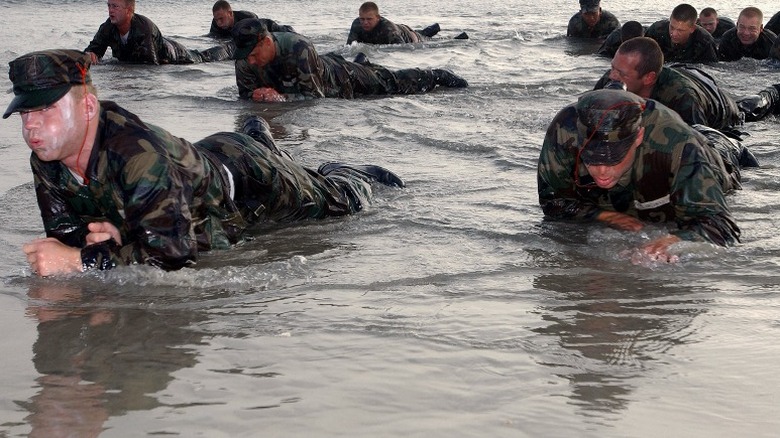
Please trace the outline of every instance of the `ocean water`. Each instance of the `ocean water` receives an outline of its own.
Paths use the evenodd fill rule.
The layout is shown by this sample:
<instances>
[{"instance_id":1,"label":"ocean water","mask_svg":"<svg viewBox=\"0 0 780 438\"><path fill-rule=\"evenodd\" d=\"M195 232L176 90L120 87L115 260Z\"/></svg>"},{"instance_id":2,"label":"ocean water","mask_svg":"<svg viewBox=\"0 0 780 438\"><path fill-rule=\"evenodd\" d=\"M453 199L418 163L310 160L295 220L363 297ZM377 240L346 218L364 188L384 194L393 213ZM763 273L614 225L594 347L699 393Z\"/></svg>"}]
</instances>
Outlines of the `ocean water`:
<instances>
[{"instance_id":1,"label":"ocean water","mask_svg":"<svg viewBox=\"0 0 780 438\"><path fill-rule=\"evenodd\" d=\"M379 9L391 20L420 28L437 21L443 30L432 42L399 46L343 45L361 2L241 0L231 4L292 26L312 39L320 52L335 51L348 58L364 51L373 62L393 67L448 67L471 82L467 90L439 90L425 95L351 100L324 99L291 104L258 104L238 100L232 62L177 66L130 66L108 61L91 69L101 96L192 142L216 131L233 130L250 113L267 118L280 145L307 166L333 160L385 165L408 181L405 189L378 187L373 204L354 217L266 227L242 247L204 255L196 268L167 273L140 266L62 278L33 277L20 245L43 234L18 115L0 122L0 355L0 436L363 437L734 437L772 437L780 435L780 378L775 370L780 356L780 238L777 231L780 214L780 142L777 116L746 125L747 141L763 167L743 172L744 189L728 197L743 234L740 246L726 249L704 244L681 244L679 264L630 263L632 250L664 230L652 227L640 234L544 221L536 196L536 163L546 127L557 111L593 86L610 62L592 55L599 43L565 39L567 19L578 9L577 1L382 1ZM0 66L29 51L60 47L84 49L108 14L104 3L79 0L4 0L0 5ZM210 0L138 0L137 12L152 19L166 35L198 50L209 47ZM780 80L780 68L754 60L704 67L735 95L751 94ZM624 21L635 19L647 25L668 15L676 2L605 0L601 5ZM720 0L694 7L712 6L735 20L742 6ZM753 2L769 17L777 11L776 1ZM3 93L0 105L4 110L13 95ZM450 39L465 30L470 40ZM12 88L4 72L2 89Z\"/></svg>"}]
</instances>

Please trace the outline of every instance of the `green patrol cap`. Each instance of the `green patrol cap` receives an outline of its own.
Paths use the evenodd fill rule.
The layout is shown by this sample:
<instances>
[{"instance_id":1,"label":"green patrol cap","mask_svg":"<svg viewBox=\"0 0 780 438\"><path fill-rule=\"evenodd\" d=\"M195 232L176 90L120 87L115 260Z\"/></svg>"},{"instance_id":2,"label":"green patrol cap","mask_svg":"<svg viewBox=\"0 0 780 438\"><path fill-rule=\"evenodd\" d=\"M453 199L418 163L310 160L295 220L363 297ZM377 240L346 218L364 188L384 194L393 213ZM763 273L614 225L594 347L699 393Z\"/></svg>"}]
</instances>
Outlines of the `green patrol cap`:
<instances>
[{"instance_id":1,"label":"green patrol cap","mask_svg":"<svg viewBox=\"0 0 780 438\"><path fill-rule=\"evenodd\" d=\"M32 110L46 107L54 103L64 96L74 84L91 84L91 78L88 71L91 63L91 57L83 52L76 50L59 49L34 52L22 56L10 62L9 77L13 85L14 98L4 113L3 118L7 118L14 112Z\"/></svg>"},{"instance_id":2,"label":"green patrol cap","mask_svg":"<svg viewBox=\"0 0 780 438\"><path fill-rule=\"evenodd\" d=\"M234 59L238 60L246 58L258 42L258 35L267 33L266 27L261 20L254 18L248 18L240 21L234 25L232 32L232 37L236 46L236 50L234 55Z\"/></svg>"},{"instance_id":3,"label":"green patrol cap","mask_svg":"<svg viewBox=\"0 0 780 438\"><path fill-rule=\"evenodd\" d=\"M642 114L645 107L644 99L632 93L626 91L613 89L603 89L589 92L582 95L575 106L577 113L577 128L581 147L580 158L586 165L616 165L623 160L636 139L641 126Z\"/></svg>"}]
</instances>

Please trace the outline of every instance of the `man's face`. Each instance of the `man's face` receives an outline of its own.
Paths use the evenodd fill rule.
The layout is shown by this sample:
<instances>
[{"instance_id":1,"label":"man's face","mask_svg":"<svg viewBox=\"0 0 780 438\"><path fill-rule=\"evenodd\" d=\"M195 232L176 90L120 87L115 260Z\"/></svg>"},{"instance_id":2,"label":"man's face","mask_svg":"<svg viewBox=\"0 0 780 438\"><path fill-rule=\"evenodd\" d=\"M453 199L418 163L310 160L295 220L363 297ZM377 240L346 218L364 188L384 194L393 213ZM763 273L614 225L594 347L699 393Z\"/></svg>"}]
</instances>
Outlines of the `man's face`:
<instances>
[{"instance_id":1,"label":"man's face","mask_svg":"<svg viewBox=\"0 0 780 438\"><path fill-rule=\"evenodd\" d=\"M84 99L74 97L72 90L53 104L43 109L21 112L23 137L30 148L42 161L61 161L69 157L74 158L80 148L84 138L87 120L86 108L83 104Z\"/></svg>"},{"instance_id":2,"label":"man's face","mask_svg":"<svg viewBox=\"0 0 780 438\"><path fill-rule=\"evenodd\" d=\"M643 140L644 128L641 127L635 141L622 161L614 165L586 165L587 171L593 178L597 186L604 189L610 189L615 186L623 175L630 170L633 164L636 150Z\"/></svg>"},{"instance_id":3,"label":"man's face","mask_svg":"<svg viewBox=\"0 0 780 438\"><path fill-rule=\"evenodd\" d=\"M626 54L618 51L613 58L609 78L612 80L623 82L626 86L627 91L634 93L639 95L645 84L644 80L644 76L640 76L637 67L641 60L639 53L632 53Z\"/></svg>"},{"instance_id":4,"label":"man's face","mask_svg":"<svg viewBox=\"0 0 780 438\"><path fill-rule=\"evenodd\" d=\"M225 30L229 30L233 28L234 22L234 15L232 10L220 9L213 13L213 17L216 24L219 28Z\"/></svg>"},{"instance_id":5,"label":"man's face","mask_svg":"<svg viewBox=\"0 0 780 438\"><path fill-rule=\"evenodd\" d=\"M583 19L587 26L592 28L597 24L600 19L601 13L601 7L597 11L589 12L582 12L581 15Z\"/></svg>"},{"instance_id":6,"label":"man's face","mask_svg":"<svg viewBox=\"0 0 780 438\"><path fill-rule=\"evenodd\" d=\"M375 28L379 22L379 16L377 12L373 11L367 12L359 12L359 19L361 27L364 31L369 32Z\"/></svg>"},{"instance_id":7,"label":"man's face","mask_svg":"<svg viewBox=\"0 0 780 438\"><path fill-rule=\"evenodd\" d=\"M683 44L687 43L692 33L695 31L696 27L695 23L688 22L675 20L674 18L671 18L669 28L670 37L673 44Z\"/></svg>"},{"instance_id":8,"label":"man's face","mask_svg":"<svg viewBox=\"0 0 780 438\"><path fill-rule=\"evenodd\" d=\"M717 15L713 15L707 16L700 15L699 22L700 26L707 30L710 34L714 33L716 29L718 24L718 20Z\"/></svg>"},{"instance_id":9,"label":"man's face","mask_svg":"<svg viewBox=\"0 0 780 438\"><path fill-rule=\"evenodd\" d=\"M247 62L251 65L257 66L259 68L263 68L274 59L276 52L275 44L270 36L260 39L251 52L247 56Z\"/></svg>"},{"instance_id":10,"label":"man's face","mask_svg":"<svg viewBox=\"0 0 780 438\"><path fill-rule=\"evenodd\" d=\"M119 26L129 23L132 17L132 11L126 4L124 0L108 0L107 5L109 13L109 19L112 24Z\"/></svg>"},{"instance_id":11,"label":"man's face","mask_svg":"<svg viewBox=\"0 0 780 438\"><path fill-rule=\"evenodd\" d=\"M755 43L758 39L763 28L763 25L758 17L751 17L739 16L736 27L738 38L743 45L750 45Z\"/></svg>"}]
</instances>

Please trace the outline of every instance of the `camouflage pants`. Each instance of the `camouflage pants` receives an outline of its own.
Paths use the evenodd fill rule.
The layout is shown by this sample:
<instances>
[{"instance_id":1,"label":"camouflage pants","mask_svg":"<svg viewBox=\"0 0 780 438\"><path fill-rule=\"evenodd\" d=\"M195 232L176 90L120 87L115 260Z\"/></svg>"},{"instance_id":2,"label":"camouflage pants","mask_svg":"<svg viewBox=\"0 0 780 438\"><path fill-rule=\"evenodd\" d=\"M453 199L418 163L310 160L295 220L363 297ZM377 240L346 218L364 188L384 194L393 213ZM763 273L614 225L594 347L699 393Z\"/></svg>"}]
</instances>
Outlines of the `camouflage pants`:
<instances>
[{"instance_id":1,"label":"camouflage pants","mask_svg":"<svg viewBox=\"0 0 780 438\"><path fill-rule=\"evenodd\" d=\"M431 69L412 68L397 70L390 70L385 67L368 62L358 63L346 60L338 54L328 53L322 56L327 68L332 69L342 84L348 80L352 96L369 95L416 94L428 92L436 86L436 77ZM338 72L345 71L349 78L341 78Z\"/></svg>"},{"instance_id":2,"label":"camouflage pants","mask_svg":"<svg viewBox=\"0 0 780 438\"><path fill-rule=\"evenodd\" d=\"M230 171L235 192L233 199L238 209L249 224L270 220L275 221L291 221L351 214L361 210L364 204L368 203L372 195L370 184L364 176L347 168L336 170L324 176L295 162L283 154L277 154L247 135L239 133L221 132L210 136L194 144L198 148L213 156Z\"/></svg>"}]
</instances>

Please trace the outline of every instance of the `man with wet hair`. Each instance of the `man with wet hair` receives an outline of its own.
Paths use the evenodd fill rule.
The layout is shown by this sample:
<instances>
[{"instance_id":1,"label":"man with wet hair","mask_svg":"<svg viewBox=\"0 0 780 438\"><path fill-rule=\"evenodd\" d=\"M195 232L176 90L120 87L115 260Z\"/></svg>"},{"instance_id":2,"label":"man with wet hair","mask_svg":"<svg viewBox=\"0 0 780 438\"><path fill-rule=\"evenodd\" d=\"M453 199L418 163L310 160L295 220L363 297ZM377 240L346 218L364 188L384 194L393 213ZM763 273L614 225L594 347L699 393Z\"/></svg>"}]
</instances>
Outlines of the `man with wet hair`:
<instances>
[{"instance_id":1,"label":"man with wet hair","mask_svg":"<svg viewBox=\"0 0 780 438\"><path fill-rule=\"evenodd\" d=\"M773 46L777 37L773 32L765 29L763 25L763 14L761 10L755 7L747 7L740 12L735 29L730 30L723 35L718 50L718 54L721 61L736 61L744 57L759 59L764 59L769 58Z\"/></svg>"},{"instance_id":2,"label":"man with wet hair","mask_svg":"<svg viewBox=\"0 0 780 438\"><path fill-rule=\"evenodd\" d=\"M726 17L720 17L715 9L711 7L707 7L701 10L697 23L700 26L710 33L717 43L725 32L735 27L735 23L730 19Z\"/></svg>"},{"instance_id":3,"label":"man with wet hair","mask_svg":"<svg viewBox=\"0 0 780 438\"><path fill-rule=\"evenodd\" d=\"M696 25L697 15L696 9L688 4L680 4L674 8L669 19L660 20L654 23L647 29L645 36L657 41L663 52L666 62L707 63L718 62L717 46L713 36L701 27Z\"/></svg>"},{"instance_id":4,"label":"man with wet hair","mask_svg":"<svg viewBox=\"0 0 780 438\"><path fill-rule=\"evenodd\" d=\"M217 0L212 7L213 18L208 35L216 38L227 39L232 39L232 29L236 22L249 18L259 18L256 14L252 12L243 10L233 11L230 3L226 0ZM276 32L282 32L286 31L291 32L295 31L292 26L284 25L279 24L273 20L266 18L261 19L269 30Z\"/></svg>"},{"instance_id":5,"label":"man with wet hair","mask_svg":"<svg viewBox=\"0 0 780 438\"><path fill-rule=\"evenodd\" d=\"M187 64L227 60L231 58L231 47L217 46L201 51L188 49L180 43L163 36L159 29L149 18L135 13L135 0L108 0L107 4L109 17L99 28L93 39L85 50L90 56L93 64L98 62L105 54L108 48L111 48L113 57L122 62L137 64Z\"/></svg>"},{"instance_id":6,"label":"man with wet hair","mask_svg":"<svg viewBox=\"0 0 780 438\"><path fill-rule=\"evenodd\" d=\"M348 35L347 44L354 42L372 44L396 44L417 43L428 40L440 31L439 23L435 23L419 31L413 30L405 24L397 24L380 15L378 5L373 2L365 2L359 7L358 16L353 22Z\"/></svg>"},{"instance_id":7,"label":"man with wet hair","mask_svg":"<svg viewBox=\"0 0 780 438\"><path fill-rule=\"evenodd\" d=\"M580 0L580 11L574 14L570 19L567 28L567 37L590 38L605 38L612 32L620 27L619 21L613 14L608 11L604 10L600 7L600 0Z\"/></svg>"},{"instance_id":8,"label":"man with wet hair","mask_svg":"<svg viewBox=\"0 0 780 438\"><path fill-rule=\"evenodd\" d=\"M33 272L45 276L142 263L171 271L196 264L199 252L226 248L242 240L249 227L267 221L285 222L345 215L360 211L371 199L371 181L401 187L404 181L379 166L353 166L328 162L315 171L299 165L276 147L266 123L255 116L245 122L244 133L219 132L193 144L145 121L113 102L98 100L89 72L91 56L75 50L49 50L30 53L11 61L9 74L15 96L2 117L20 112L24 139L32 151L31 162L36 194L47 238L31 240L22 247Z\"/></svg>"},{"instance_id":9,"label":"man with wet hair","mask_svg":"<svg viewBox=\"0 0 780 438\"><path fill-rule=\"evenodd\" d=\"M638 21L628 21L619 28L610 33L597 51L598 55L612 58L622 43L630 39L643 36L645 29Z\"/></svg>"},{"instance_id":10,"label":"man with wet hair","mask_svg":"<svg viewBox=\"0 0 780 438\"><path fill-rule=\"evenodd\" d=\"M648 222L676 224L676 229L650 241L639 250L640 255L667 262L675 262L677 258L670 246L683 240L708 242L722 246L731 246L739 241L740 231L729 209L724 194L740 187L739 167L735 163L736 142L709 128L701 127L702 132L687 125L670 109L651 99L645 99L624 90L605 89L584 93L577 102L562 109L549 125L541 150L538 166L538 191L541 208L548 219L582 222L600 222L617 229L636 232L642 230Z\"/></svg>"},{"instance_id":11,"label":"man with wet hair","mask_svg":"<svg viewBox=\"0 0 780 438\"><path fill-rule=\"evenodd\" d=\"M237 23L232 33L236 47L235 58L236 81L240 97L265 102L276 102L328 97L349 99L362 96L427 93L438 86L465 88L468 84L466 80L445 69L431 69L411 68L392 71L380 65L373 64L364 58L358 62L347 61L341 56L332 52L320 56L311 41L302 35L289 32L269 32L260 20L248 19Z\"/></svg>"},{"instance_id":12,"label":"man with wet hair","mask_svg":"<svg viewBox=\"0 0 780 438\"><path fill-rule=\"evenodd\" d=\"M740 125L743 120L754 121L773 113L780 113L780 84L768 87L754 96L742 98L737 101L721 88L710 75L700 69L681 64L664 66L664 56L656 41L646 37L638 37L623 43L612 60L612 67L596 84L595 89L603 88L611 81L623 82L627 90L644 98L656 100L677 112L687 124L702 124L718 130L729 130Z\"/></svg>"}]
</instances>

